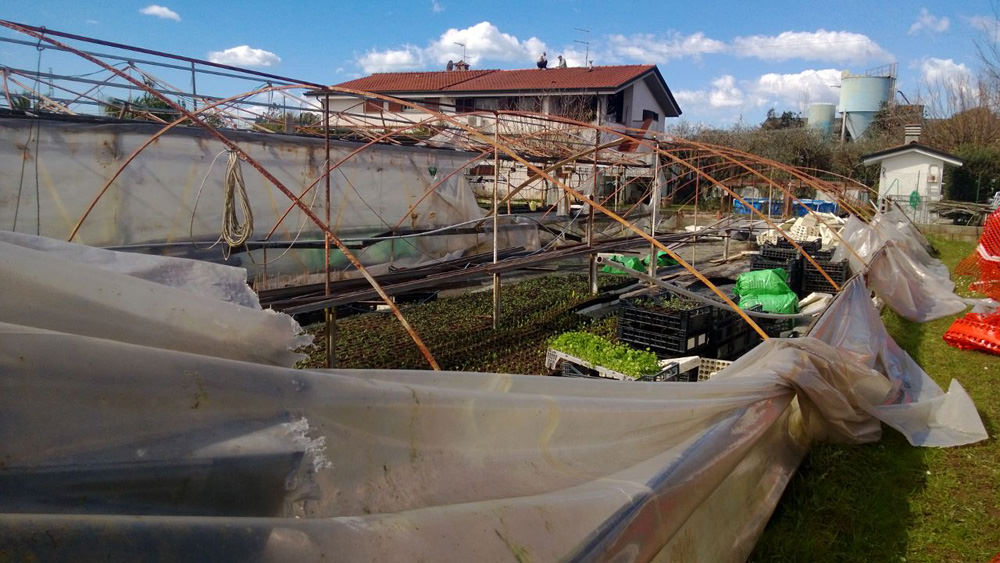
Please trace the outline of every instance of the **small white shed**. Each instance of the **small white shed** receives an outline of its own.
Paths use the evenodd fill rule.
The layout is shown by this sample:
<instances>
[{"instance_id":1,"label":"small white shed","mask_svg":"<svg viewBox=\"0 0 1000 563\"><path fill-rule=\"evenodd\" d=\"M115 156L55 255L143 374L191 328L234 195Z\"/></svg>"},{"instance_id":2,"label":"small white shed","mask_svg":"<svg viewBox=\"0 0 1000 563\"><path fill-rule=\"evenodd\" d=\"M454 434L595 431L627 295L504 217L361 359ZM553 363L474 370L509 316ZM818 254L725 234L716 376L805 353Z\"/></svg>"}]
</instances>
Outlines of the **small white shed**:
<instances>
[{"instance_id":1,"label":"small white shed","mask_svg":"<svg viewBox=\"0 0 1000 563\"><path fill-rule=\"evenodd\" d=\"M878 189L880 207L885 199L897 200L900 205L913 211L914 219L926 221L935 219L927 210L928 204L939 201L943 198L944 191L943 174L945 165L962 166L962 161L953 155L913 142L911 143L862 156L861 161L865 166L881 162Z\"/></svg>"}]
</instances>

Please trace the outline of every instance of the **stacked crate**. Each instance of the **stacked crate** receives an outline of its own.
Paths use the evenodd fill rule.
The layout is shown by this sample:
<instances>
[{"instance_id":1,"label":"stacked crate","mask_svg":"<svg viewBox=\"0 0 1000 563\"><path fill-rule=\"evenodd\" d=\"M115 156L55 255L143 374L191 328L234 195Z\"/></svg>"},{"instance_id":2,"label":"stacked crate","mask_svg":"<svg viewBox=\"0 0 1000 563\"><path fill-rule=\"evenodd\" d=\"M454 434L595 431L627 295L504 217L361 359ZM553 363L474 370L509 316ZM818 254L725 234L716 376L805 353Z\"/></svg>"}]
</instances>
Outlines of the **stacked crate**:
<instances>
[{"instance_id":1,"label":"stacked crate","mask_svg":"<svg viewBox=\"0 0 1000 563\"><path fill-rule=\"evenodd\" d=\"M789 288L802 298L812 292L837 293L826 279L809 260L804 259L796 248L782 238L777 245L766 244L760 247L760 254L751 258L751 270L773 269L780 268L786 270ZM832 262L832 250L820 250L820 241L813 242L801 244L802 248L823 268L839 287L850 278L850 270L847 261Z\"/></svg>"},{"instance_id":2,"label":"stacked crate","mask_svg":"<svg viewBox=\"0 0 1000 563\"><path fill-rule=\"evenodd\" d=\"M713 318L712 307L708 305L694 306L690 309L669 311L654 310L641 306L641 297L622 300L618 329L618 340L638 349L647 349L663 358L693 355L700 355L708 349L710 332ZM670 298L672 294L666 293L658 297Z\"/></svg>"}]
</instances>

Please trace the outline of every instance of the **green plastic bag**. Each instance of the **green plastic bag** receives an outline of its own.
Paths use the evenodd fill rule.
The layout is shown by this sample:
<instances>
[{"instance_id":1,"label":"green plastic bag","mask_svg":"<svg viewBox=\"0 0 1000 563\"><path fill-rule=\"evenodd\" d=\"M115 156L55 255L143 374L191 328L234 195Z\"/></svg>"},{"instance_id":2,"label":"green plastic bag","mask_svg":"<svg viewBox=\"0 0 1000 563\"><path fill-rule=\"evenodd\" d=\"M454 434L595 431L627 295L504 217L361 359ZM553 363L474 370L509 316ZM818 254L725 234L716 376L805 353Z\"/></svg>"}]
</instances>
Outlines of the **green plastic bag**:
<instances>
[{"instance_id":1,"label":"green plastic bag","mask_svg":"<svg viewBox=\"0 0 1000 563\"><path fill-rule=\"evenodd\" d=\"M798 313L799 309L798 304L798 297L793 291L786 294L763 294L741 298L739 306L744 309L750 309L756 305L760 305L763 311L771 313L792 314Z\"/></svg>"},{"instance_id":2,"label":"green plastic bag","mask_svg":"<svg viewBox=\"0 0 1000 563\"><path fill-rule=\"evenodd\" d=\"M643 261L637 257L626 257L617 255L611 257L609 261L616 262L634 270L643 271L646 269ZM626 274L626 272L616 268L610 264L606 264L601 269L602 272L616 274Z\"/></svg>"},{"instance_id":3,"label":"green plastic bag","mask_svg":"<svg viewBox=\"0 0 1000 563\"><path fill-rule=\"evenodd\" d=\"M626 257L619 255L610 257L611 262L617 262L637 271L646 272L648 269L649 261L648 256L643 258L633 257ZM669 257L666 252L661 251L657 251L657 263L658 267L663 267L678 264L675 260ZM601 272L616 274L625 274L626 272L616 268L613 265L607 264L601 267Z\"/></svg>"},{"instance_id":4,"label":"green plastic bag","mask_svg":"<svg viewBox=\"0 0 1000 563\"><path fill-rule=\"evenodd\" d=\"M760 270L741 273L738 277L734 291L736 295L743 297L765 295L781 295L790 293L795 296L787 284L787 271L780 269Z\"/></svg>"}]
</instances>

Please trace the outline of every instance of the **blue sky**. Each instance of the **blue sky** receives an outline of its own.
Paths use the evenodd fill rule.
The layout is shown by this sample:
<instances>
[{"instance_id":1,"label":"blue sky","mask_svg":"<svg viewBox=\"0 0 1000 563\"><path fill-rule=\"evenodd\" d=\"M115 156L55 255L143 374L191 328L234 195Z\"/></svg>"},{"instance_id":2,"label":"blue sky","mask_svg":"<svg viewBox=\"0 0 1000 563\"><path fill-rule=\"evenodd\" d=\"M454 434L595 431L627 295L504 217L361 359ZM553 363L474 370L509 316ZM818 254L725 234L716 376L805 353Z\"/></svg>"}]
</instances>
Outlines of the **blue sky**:
<instances>
[{"instance_id":1,"label":"blue sky","mask_svg":"<svg viewBox=\"0 0 1000 563\"><path fill-rule=\"evenodd\" d=\"M246 1L235 4L181 0L157 0L163 3L39 0L6 5L0 18L198 58L217 60L303 80L332 84L377 71L443 69L446 60L462 58L462 42L473 68L527 68L543 50L553 60L562 53L572 65L583 64L586 40L594 65L657 63L689 122L722 125L759 123L768 109L804 111L810 102L836 102L840 71L858 72L891 63L898 63L899 89L913 101L942 83L956 87L973 80L981 67L974 42L997 30L994 11L988 0L893 2L841 0L835 3L718 1L654 2L507 1L490 4L445 0L297 3ZM56 65L55 72L81 72L83 68L44 53L41 62L33 50L0 45L0 64L21 68ZM1 31L3 37L16 37L11 31Z\"/></svg>"}]
</instances>

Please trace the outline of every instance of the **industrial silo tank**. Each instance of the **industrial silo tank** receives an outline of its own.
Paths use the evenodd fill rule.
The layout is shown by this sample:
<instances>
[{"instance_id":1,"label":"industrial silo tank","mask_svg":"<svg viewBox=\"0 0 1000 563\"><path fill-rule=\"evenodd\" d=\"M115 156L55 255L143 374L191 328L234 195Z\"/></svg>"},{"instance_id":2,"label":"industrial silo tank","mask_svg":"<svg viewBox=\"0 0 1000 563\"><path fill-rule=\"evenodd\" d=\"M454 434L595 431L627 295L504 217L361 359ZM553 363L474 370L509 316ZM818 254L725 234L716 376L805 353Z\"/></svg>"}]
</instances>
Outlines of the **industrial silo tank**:
<instances>
[{"instance_id":1,"label":"industrial silo tank","mask_svg":"<svg viewBox=\"0 0 1000 563\"><path fill-rule=\"evenodd\" d=\"M831 103L816 103L809 106L807 117L807 125L809 128L817 131L824 135L831 135L835 118L836 109L836 105Z\"/></svg>"},{"instance_id":2,"label":"industrial silo tank","mask_svg":"<svg viewBox=\"0 0 1000 563\"><path fill-rule=\"evenodd\" d=\"M865 76L843 75L841 81L840 108L844 115L846 121L845 125L852 138L857 139L863 135L883 105L889 102L892 92L893 76Z\"/></svg>"}]
</instances>

